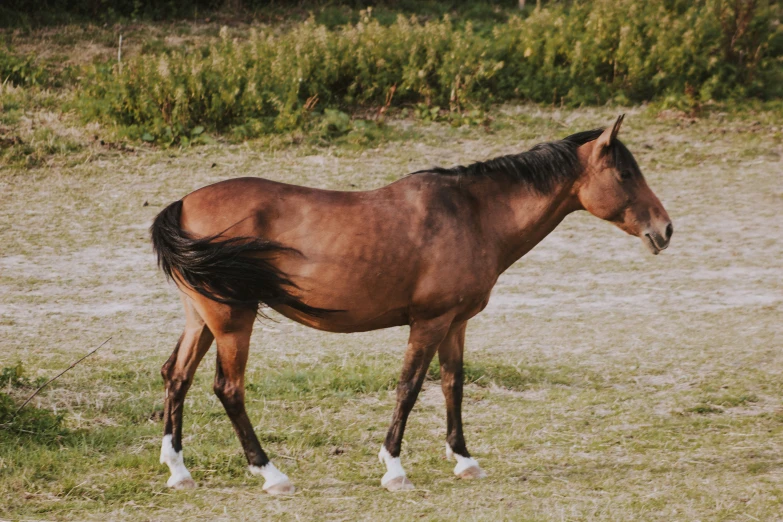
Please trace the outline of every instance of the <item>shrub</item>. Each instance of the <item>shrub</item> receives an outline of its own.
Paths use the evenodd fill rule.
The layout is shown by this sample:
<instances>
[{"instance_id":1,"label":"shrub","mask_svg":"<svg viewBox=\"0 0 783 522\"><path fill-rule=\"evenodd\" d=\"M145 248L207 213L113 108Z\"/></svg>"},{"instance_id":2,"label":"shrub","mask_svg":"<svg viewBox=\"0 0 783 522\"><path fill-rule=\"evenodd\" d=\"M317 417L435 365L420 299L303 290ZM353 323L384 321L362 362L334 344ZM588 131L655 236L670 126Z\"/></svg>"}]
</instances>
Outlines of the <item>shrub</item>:
<instances>
[{"instance_id":1,"label":"shrub","mask_svg":"<svg viewBox=\"0 0 783 522\"><path fill-rule=\"evenodd\" d=\"M423 104L431 116L433 105L457 114L482 108L491 103L516 99L572 105L639 102L655 99L703 101L751 97L774 97L782 92L783 31L776 19L781 6L737 0L653 0L649 2L599 0L589 3L548 4L525 18L516 15L488 32L476 33L469 22L457 28L448 17L424 23L400 15L392 25L383 25L365 12L359 23L330 30L311 19L283 33L259 32L244 41L231 40L224 29L218 43L195 52L178 50L159 55L140 55L118 68L106 63L95 67L84 83L87 102L82 107L89 118L108 118L126 127L131 136L167 143L189 140L197 128L249 137L306 127L320 118L309 118L311 112L382 105ZM347 122L334 122L337 113L325 113L325 128L346 128Z\"/></svg>"},{"instance_id":2,"label":"shrub","mask_svg":"<svg viewBox=\"0 0 783 522\"><path fill-rule=\"evenodd\" d=\"M45 68L37 64L35 59L32 55L22 56L15 55L6 49L0 48L0 83L9 83L13 85L30 86L43 84L47 79L47 72Z\"/></svg>"},{"instance_id":3,"label":"shrub","mask_svg":"<svg viewBox=\"0 0 783 522\"><path fill-rule=\"evenodd\" d=\"M740 0L703 0L692 2L672 0L656 0L647 2L599 0L591 3L576 2L568 9L539 9L526 19L512 18L508 24L496 27L494 34L500 58L506 64L496 91L507 97L514 90L532 101L565 103L570 105L602 103L613 98L623 103L647 101L657 97L686 95L686 90L696 91L702 100L749 96L770 97L780 94L780 75L783 35L775 16L780 9L760 1L755 8L749 8L753 3Z\"/></svg>"}]
</instances>

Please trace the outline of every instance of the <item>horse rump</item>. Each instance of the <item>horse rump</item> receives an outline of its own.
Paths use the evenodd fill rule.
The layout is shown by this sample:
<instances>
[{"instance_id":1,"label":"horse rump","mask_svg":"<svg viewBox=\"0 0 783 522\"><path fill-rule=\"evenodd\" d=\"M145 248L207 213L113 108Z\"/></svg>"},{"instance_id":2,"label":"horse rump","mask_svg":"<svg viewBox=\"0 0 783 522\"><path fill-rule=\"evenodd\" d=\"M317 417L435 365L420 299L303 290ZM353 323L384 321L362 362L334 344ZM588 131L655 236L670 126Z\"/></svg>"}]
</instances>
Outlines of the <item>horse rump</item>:
<instances>
[{"instance_id":1,"label":"horse rump","mask_svg":"<svg viewBox=\"0 0 783 522\"><path fill-rule=\"evenodd\" d=\"M332 311L307 305L290 291L298 288L287 275L272 264L271 259L283 253L301 254L296 250L266 239L251 237L223 237L224 232L211 236L196 238L181 230L180 223L183 202L179 200L169 205L157 215L150 229L153 248L159 268L175 283L185 285L202 295L217 302L254 309L263 317L260 304L272 307L284 305L313 317L321 317Z\"/></svg>"}]
</instances>

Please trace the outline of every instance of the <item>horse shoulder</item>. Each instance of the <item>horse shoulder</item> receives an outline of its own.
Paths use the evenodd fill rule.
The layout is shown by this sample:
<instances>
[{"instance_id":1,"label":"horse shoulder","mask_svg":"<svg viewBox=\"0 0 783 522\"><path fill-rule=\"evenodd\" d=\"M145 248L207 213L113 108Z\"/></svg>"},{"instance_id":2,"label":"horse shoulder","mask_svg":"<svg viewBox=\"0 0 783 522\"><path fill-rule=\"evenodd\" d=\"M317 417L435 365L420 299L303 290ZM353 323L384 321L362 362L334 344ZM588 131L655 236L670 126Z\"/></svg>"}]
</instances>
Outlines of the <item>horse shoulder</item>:
<instances>
[{"instance_id":1,"label":"horse shoulder","mask_svg":"<svg viewBox=\"0 0 783 522\"><path fill-rule=\"evenodd\" d=\"M496 265L492 248L482 236L475 203L467 192L463 191L455 178L433 175L423 175L417 186L420 202L416 207L421 209L416 234L420 241L421 267L414 287L412 308L419 311L417 315L452 310L462 316L473 316L485 307L492 288L497 280Z\"/></svg>"}]
</instances>

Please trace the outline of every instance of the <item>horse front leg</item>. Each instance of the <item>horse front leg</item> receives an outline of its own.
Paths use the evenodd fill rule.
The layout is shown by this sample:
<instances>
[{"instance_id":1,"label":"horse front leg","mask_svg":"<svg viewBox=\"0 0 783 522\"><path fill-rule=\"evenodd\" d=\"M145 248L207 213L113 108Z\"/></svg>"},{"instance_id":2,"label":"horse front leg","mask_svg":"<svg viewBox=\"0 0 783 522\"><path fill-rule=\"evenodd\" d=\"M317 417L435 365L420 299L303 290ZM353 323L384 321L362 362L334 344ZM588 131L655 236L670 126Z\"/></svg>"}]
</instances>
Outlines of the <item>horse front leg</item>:
<instances>
[{"instance_id":1,"label":"horse front leg","mask_svg":"<svg viewBox=\"0 0 783 522\"><path fill-rule=\"evenodd\" d=\"M481 469L477 461L471 457L467 449L464 438L461 411L464 378L463 361L466 322L453 324L445 338L438 347L441 379L441 385L445 400L447 415L447 436L446 455L448 459L455 458L457 462L454 473L459 479L486 478L486 473Z\"/></svg>"},{"instance_id":2,"label":"horse front leg","mask_svg":"<svg viewBox=\"0 0 783 522\"><path fill-rule=\"evenodd\" d=\"M397 390L397 400L392 421L385 440L379 454L380 461L386 465L387 471L381 481L382 486L391 491L414 489L413 484L408 480L400 460L401 445L407 420L411 410L414 405L432 359L438 346L448 331L452 318L441 318L422 322L416 321L412 323L408 344Z\"/></svg>"}]
</instances>

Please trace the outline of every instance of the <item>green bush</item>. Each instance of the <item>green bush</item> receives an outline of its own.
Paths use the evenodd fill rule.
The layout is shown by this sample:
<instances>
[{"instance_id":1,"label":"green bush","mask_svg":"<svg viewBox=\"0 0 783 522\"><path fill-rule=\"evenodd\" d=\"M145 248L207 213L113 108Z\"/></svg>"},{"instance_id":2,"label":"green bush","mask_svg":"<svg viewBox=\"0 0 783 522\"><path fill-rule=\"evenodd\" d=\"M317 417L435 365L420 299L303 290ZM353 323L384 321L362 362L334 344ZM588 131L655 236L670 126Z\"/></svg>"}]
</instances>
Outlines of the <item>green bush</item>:
<instances>
[{"instance_id":1,"label":"green bush","mask_svg":"<svg viewBox=\"0 0 783 522\"><path fill-rule=\"evenodd\" d=\"M319 116L324 110L389 105L424 105L431 118L433 105L461 115L492 103L515 99L570 105L641 102L654 99L697 102L753 97L770 98L783 93L783 32L779 23L780 5L763 2L752 4L730 0L652 0L648 2L599 0L589 3L555 3L496 25L491 33L476 33L469 22L457 28L448 17L424 23L402 16L387 26L365 13L359 23L330 30L311 19L283 33L260 32L243 41L231 40L223 30L220 41L208 48L157 55L142 54L118 67L112 64L97 65L84 81L83 109L88 118L105 118L123 125L131 136L166 143L192 139L195 128L247 137L302 128L323 119L327 133L345 134L348 122L335 121L337 112Z\"/></svg>"},{"instance_id":2,"label":"green bush","mask_svg":"<svg viewBox=\"0 0 783 522\"><path fill-rule=\"evenodd\" d=\"M47 72L45 68L36 63L35 58L31 55L23 56L19 56L10 52L6 49L0 48L0 83L9 83L15 85L31 86L43 84L47 79Z\"/></svg>"}]
</instances>

